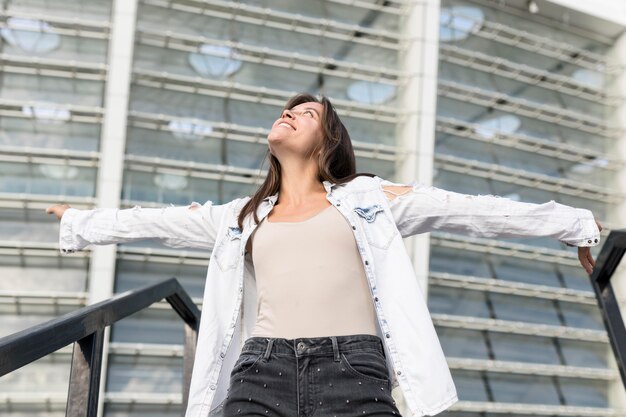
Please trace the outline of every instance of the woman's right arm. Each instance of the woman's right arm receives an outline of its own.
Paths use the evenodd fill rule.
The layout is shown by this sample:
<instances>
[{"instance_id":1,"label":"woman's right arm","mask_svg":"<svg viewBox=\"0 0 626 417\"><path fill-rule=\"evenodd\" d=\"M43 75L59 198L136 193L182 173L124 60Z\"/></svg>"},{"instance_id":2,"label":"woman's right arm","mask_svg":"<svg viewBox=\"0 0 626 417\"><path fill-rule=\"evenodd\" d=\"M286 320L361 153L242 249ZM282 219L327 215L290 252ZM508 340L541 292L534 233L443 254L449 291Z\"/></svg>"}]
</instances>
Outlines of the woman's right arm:
<instances>
[{"instance_id":1,"label":"woman's right arm","mask_svg":"<svg viewBox=\"0 0 626 417\"><path fill-rule=\"evenodd\" d=\"M167 246L175 248L191 247L211 250L214 247L221 218L233 202L214 206L211 200L202 205L196 202L186 206L174 206L159 208L142 208L138 206L126 209L100 208L88 210L80 210L64 205L57 205L46 208L47 213L55 214L60 221L59 245L61 253L72 253L91 244L101 245L130 242L139 240L150 239L156 240Z\"/></svg>"}]
</instances>

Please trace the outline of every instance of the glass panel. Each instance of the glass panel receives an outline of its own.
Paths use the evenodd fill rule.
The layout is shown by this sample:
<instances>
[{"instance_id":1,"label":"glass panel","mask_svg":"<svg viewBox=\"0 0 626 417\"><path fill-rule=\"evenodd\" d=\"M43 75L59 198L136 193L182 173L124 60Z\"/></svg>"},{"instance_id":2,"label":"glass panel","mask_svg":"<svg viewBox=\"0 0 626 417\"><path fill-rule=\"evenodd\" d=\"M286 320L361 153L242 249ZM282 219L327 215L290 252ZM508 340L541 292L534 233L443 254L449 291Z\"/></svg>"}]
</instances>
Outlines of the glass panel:
<instances>
[{"instance_id":1,"label":"glass panel","mask_svg":"<svg viewBox=\"0 0 626 417\"><path fill-rule=\"evenodd\" d=\"M182 358L176 357L160 357L124 356L115 354L110 357L108 369L109 370L106 388L107 392L136 393L148 393L152 394L159 393L180 393L182 389Z\"/></svg>"},{"instance_id":2,"label":"glass panel","mask_svg":"<svg viewBox=\"0 0 626 417\"><path fill-rule=\"evenodd\" d=\"M233 123L249 127L270 129L275 120L280 117L282 106L275 106L231 100L224 100L223 98L183 93L137 86L133 86L131 90L131 98L130 107L131 111L136 111L152 113L156 115L163 114L186 118L195 118L201 120L210 120L214 123L218 122ZM348 116L341 116L342 121L350 133L352 140L378 144L396 145L395 124L378 121L374 123L370 120L360 119Z\"/></svg>"},{"instance_id":3,"label":"glass panel","mask_svg":"<svg viewBox=\"0 0 626 417\"><path fill-rule=\"evenodd\" d=\"M436 272L444 272L468 276L473 276L491 278L491 273L487 261L481 255L468 252L460 252L438 247L432 247L429 260L430 270Z\"/></svg>"},{"instance_id":4,"label":"glass panel","mask_svg":"<svg viewBox=\"0 0 626 417\"><path fill-rule=\"evenodd\" d=\"M270 8L277 11L302 15L314 18L331 19L342 23L359 25L363 27L393 31L399 30L398 23L399 18L396 15L367 9L329 2L316 1L298 2L287 0L243 0L242 3L253 5L257 7ZM393 9L398 9L394 3L390 2L384 5Z\"/></svg>"},{"instance_id":5,"label":"glass panel","mask_svg":"<svg viewBox=\"0 0 626 417\"><path fill-rule=\"evenodd\" d=\"M520 362L537 363L555 365L561 365L558 354L552 339L548 338L527 336L525 335L507 334L495 332L489 332L489 336L496 360Z\"/></svg>"},{"instance_id":6,"label":"glass panel","mask_svg":"<svg viewBox=\"0 0 626 417\"><path fill-rule=\"evenodd\" d=\"M172 344L184 344L184 321L170 308L168 303L167 308L160 309L152 308L138 312L119 321L112 326L111 335L111 341L116 342L143 343Z\"/></svg>"},{"instance_id":7,"label":"glass panel","mask_svg":"<svg viewBox=\"0 0 626 417\"><path fill-rule=\"evenodd\" d=\"M428 308L433 313L446 314L475 317L490 318L489 310L485 298L485 294L481 292L447 287L441 287L434 285L429 286L428 301Z\"/></svg>"},{"instance_id":8,"label":"glass panel","mask_svg":"<svg viewBox=\"0 0 626 417\"><path fill-rule=\"evenodd\" d=\"M455 329L444 327L437 327L437 334L443 350L446 357L470 358L475 359L490 359L482 332L469 330Z\"/></svg>"},{"instance_id":9,"label":"glass panel","mask_svg":"<svg viewBox=\"0 0 626 417\"><path fill-rule=\"evenodd\" d=\"M65 0L61 3L54 2L50 2L43 0L21 0L18 2L10 2L12 1L3 2L3 7L6 13L40 13L43 15L61 17L67 17L68 14L79 20L85 19L104 20L109 20L112 6L110 0Z\"/></svg>"},{"instance_id":10,"label":"glass panel","mask_svg":"<svg viewBox=\"0 0 626 417\"><path fill-rule=\"evenodd\" d=\"M436 140L435 148L435 152L448 156L458 157L480 162L493 164L497 163L497 159L495 159L495 151L494 146L488 143L485 143L448 135L439 134Z\"/></svg>"},{"instance_id":11,"label":"glass panel","mask_svg":"<svg viewBox=\"0 0 626 417\"><path fill-rule=\"evenodd\" d=\"M119 293L158 283L169 279L173 277L177 279L190 296L196 298L201 298L203 295L207 270L207 266L198 266L149 262L139 262L124 260L118 260L117 263L115 283L115 292Z\"/></svg>"},{"instance_id":12,"label":"glass panel","mask_svg":"<svg viewBox=\"0 0 626 417\"><path fill-rule=\"evenodd\" d=\"M565 320L567 326L578 327L597 330L605 330L605 329L598 305L586 305L570 303L559 301Z\"/></svg>"},{"instance_id":13,"label":"glass panel","mask_svg":"<svg viewBox=\"0 0 626 417\"><path fill-rule=\"evenodd\" d=\"M393 178L396 173L396 164L392 161L383 160L367 158L363 157L356 157L356 172L367 172L375 174L382 178Z\"/></svg>"},{"instance_id":14,"label":"glass panel","mask_svg":"<svg viewBox=\"0 0 626 417\"><path fill-rule=\"evenodd\" d=\"M552 301L527 297L491 293L490 295L497 319L533 323L555 325L561 325L556 309Z\"/></svg>"},{"instance_id":15,"label":"glass panel","mask_svg":"<svg viewBox=\"0 0 626 417\"><path fill-rule=\"evenodd\" d=\"M208 200L212 201L216 204L222 204L237 198L252 194L257 187L250 184L221 183L214 180L200 178L182 177L185 181L177 188L166 186L166 181L159 181L159 174L131 171L126 171L124 177L124 185L122 199L130 201L141 201L179 205L189 205L193 200L202 204Z\"/></svg>"},{"instance_id":16,"label":"glass panel","mask_svg":"<svg viewBox=\"0 0 626 417\"><path fill-rule=\"evenodd\" d=\"M460 401L488 401L488 396L485 385L484 379L482 378L480 373L460 370L456 369L450 369L457 392Z\"/></svg>"},{"instance_id":17,"label":"glass panel","mask_svg":"<svg viewBox=\"0 0 626 417\"><path fill-rule=\"evenodd\" d=\"M120 403L115 403L109 402L104 404L104 416L109 417L180 417L182 413L181 406L182 405L169 403L167 404L162 404Z\"/></svg>"},{"instance_id":18,"label":"glass panel","mask_svg":"<svg viewBox=\"0 0 626 417\"><path fill-rule=\"evenodd\" d=\"M543 121L535 117L528 117L518 114L505 112L496 108L488 108L469 102L445 97L440 95L437 99L437 116L456 119L468 123L478 124L483 120L512 114L520 120L520 125L515 132L516 135L524 135L532 138L545 139L557 142L565 143L576 146L583 150L587 149L596 152L607 152L611 149L612 143L610 139L579 130Z\"/></svg>"},{"instance_id":19,"label":"glass panel","mask_svg":"<svg viewBox=\"0 0 626 417\"><path fill-rule=\"evenodd\" d=\"M593 290L589 276L586 272L582 267L575 266L558 265L558 269L560 272L567 287L573 289L593 292ZM596 259L595 255L593 259Z\"/></svg>"},{"instance_id":20,"label":"glass panel","mask_svg":"<svg viewBox=\"0 0 626 417\"><path fill-rule=\"evenodd\" d=\"M188 52L173 50L164 50L163 48L144 45L138 45L134 63L135 68L194 77L199 75L211 79L222 79L228 75L222 75L225 63L221 63L216 59L223 59L225 52L217 53ZM264 87L278 90L288 88L294 91L315 91L320 88L319 81L320 76L317 72L300 71L246 61L242 65L239 59L240 69L227 76L230 81L257 87ZM327 75L323 75L324 94L337 99L361 101L349 94L357 86L353 80ZM396 91L392 84L382 84L379 88L384 88L385 92L383 99L375 103L388 105L395 104L391 99ZM364 84L364 88L373 88L374 84ZM238 53L234 52L226 56L238 57ZM201 45L216 48L223 46Z\"/></svg>"},{"instance_id":21,"label":"glass panel","mask_svg":"<svg viewBox=\"0 0 626 417\"><path fill-rule=\"evenodd\" d=\"M437 169L434 176L433 183L434 186L450 191L458 192L466 194L489 194L492 192L488 181L483 178L460 174L447 171L441 169Z\"/></svg>"},{"instance_id":22,"label":"glass panel","mask_svg":"<svg viewBox=\"0 0 626 417\"><path fill-rule=\"evenodd\" d=\"M603 55L607 54L609 47L586 37L576 35L564 30L556 30L551 26L533 19L527 19L492 8L479 6L468 1L456 0L444 0L441 7L464 6L471 8L480 8L486 22L496 23L503 26L512 28L556 42L563 42L578 48ZM546 69L551 68L556 72L560 69L559 61L510 45L506 45L477 36L469 36L456 44L465 48L482 52L498 50L493 55L505 57L520 63ZM470 18L476 20L476 14L466 14Z\"/></svg>"},{"instance_id":23,"label":"glass panel","mask_svg":"<svg viewBox=\"0 0 626 417\"><path fill-rule=\"evenodd\" d=\"M51 103L57 103L98 107L103 105L103 93L104 83L97 81L89 81L66 78L24 75L7 72L3 72L3 77L5 82L0 85L0 97L6 99L26 101L43 101Z\"/></svg>"},{"instance_id":24,"label":"glass panel","mask_svg":"<svg viewBox=\"0 0 626 417\"><path fill-rule=\"evenodd\" d=\"M559 378L560 385L567 405L572 406L590 407L609 408L608 394L610 381L582 380L578 380L570 378Z\"/></svg>"},{"instance_id":25,"label":"glass panel","mask_svg":"<svg viewBox=\"0 0 626 417\"><path fill-rule=\"evenodd\" d=\"M61 165L55 166L33 164L9 163L0 163L0 192L19 193L28 193L44 195L89 196L94 196L96 170L91 168L74 167Z\"/></svg>"},{"instance_id":26,"label":"glass panel","mask_svg":"<svg viewBox=\"0 0 626 417\"><path fill-rule=\"evenodd\" d=\"M92 124L71 122L61 123L42 123L35 120L7 117L3 116L0 120L0 128L3 133L0 137L0 145L4 145L18 147L25 147L43 149L65 149L83 151L99 151L100 124Z\"/></svg>"},{"instance_id":27,"label":"glass panel","mask_svg":"<svg viewBox=\"0 0 626 417\"><path fill-rule=\"evenodd\" d=\"M540 285L546 285L559 288L561 287L554 265L548 263L519 259L503 257L492 257L492 259L497 278L502 280L509 281Z\"/></svg>"},{"instance_id":28,"label":"glass panel","mask_svg":"<svg viewBox=\"0 0 626 417\"><path fill-rule=\"evenodd\" d=\"M129 154L203 163L218 164L226 164L243 168L258 169L266 156L268 148L267 144L243 142L232 140L227 140L204 136L193 140L178 136L173 132L144 129L131 127L129 131L126 152ZM223 161L223 150L225 152L227 160Z\"/></svg>"},{"instance_id":29,"label":"glass panel","mask_svg":"<svg viewBox=\"0 0 626 417\"><path fill-rule=\"evenodd\" d=\"M56 318L59 314L65 314L75 309L74 307L70 308L64 307L62 311L50 312L49 310L47 314L22 314L18 315L0 314L2 318L2 326L0 326L0 337L6 336Z\"/></svg>"},{"instance_id":30,"label":"glass panel","mask_svg":"<svg viewBox=\"0 0 626 417\"><path fill-rule=\"evenodd\" d=\"M56 353L39 359L16 370L3 376L0 380L0 391L5 395L11 396L11 394L17 393L35 396L38 394L50 394L57 398L66 398L68 391L71 366L71 355L63 355ZM13 416L13 410L8 414Z\"/></svg>"},{"instance_id":31,"label":"glass panel","mask_svg":"<svg viewBox=\"0 0 626 417\"><path fill-rule=\"evenodd\" d=\"M280 51L328 57L341 61L361 63L384 62L387 68L398 68L398 53L392 49L347 42L326 37L320 43L320 37L297 32L287 28L283 30L260 26L256 24L237 22L231 19L197 13L187 13L175 10L140 4L138 13L139 19L139 27L161 32L171 28L175 33L199 36L205 36L211 39L219 39L230 40L263 47L269 46ZM363 34L359 37L372 39L371 35ZM262 13L259 18L263 18Z\"/></svg>"},{"instance_id":32,"label":"glass panel","mask_svg":"<svg viewBox=\"0 0 626 417\"><path fill-rule=\"evenodd\" d=\"M46 268L25 268L2 265L0 267L0 291L17 291L22 292L31 290L38 292L44 291L59 292L79 292L86 291L87 279L87 271L67 268L60 268L56 265L51 265Z\"/></svg>"},{"instance_id":33,"label":"glass panel","mask_svg":"<svg viewBox=\"0 0 626 417\"><path fill-rule=\"evenodd\" d=\"M550 377L531 375L501 374L493 372L489 374L489 384L496 402L516 403L554 405L559 405L559 397L557 389Z\"/></svg>"},{"instance_id":34,"label":"glass panel","mask_svg":"<svg viewBox=\"0 0 626 417\"><path fill-rule=\"evenodd\" d=\"M608 343L588 342L575 340L563 339L559 341L566 365L574 366L598 368L608 368L608 364L607 360L608 356L613 354Z\"/></svg>"}]
</instances>

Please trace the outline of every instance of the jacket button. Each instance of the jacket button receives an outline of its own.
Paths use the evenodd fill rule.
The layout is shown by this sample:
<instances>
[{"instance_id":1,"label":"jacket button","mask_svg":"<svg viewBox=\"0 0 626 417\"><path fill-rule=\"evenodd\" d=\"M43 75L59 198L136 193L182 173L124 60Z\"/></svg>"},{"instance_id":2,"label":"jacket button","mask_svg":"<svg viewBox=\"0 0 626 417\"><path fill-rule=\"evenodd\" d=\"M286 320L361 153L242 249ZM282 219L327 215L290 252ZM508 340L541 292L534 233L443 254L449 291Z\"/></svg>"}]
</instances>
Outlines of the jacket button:
<instances>
[{"instance_id":1,"label":"jacket button","mask_svg":"<svg viewBox=\"0 0 626 417\"><path fill-rule=\"evenodd\" d=\"M224 353L220 353L220 355L223 359L225 356L225 354Z\"/></svg>"},{"instance_id":2,"label":"jacket button","mask_svg":"<svg viewBox=\"0 0 626 417\"><path fill-rule=\"evenodd\" d=\"M597 237L595 240L594 238L594 242L597 243L598 241Z\"/></svg>"},{"instance_id":3,"label":"jacket button","mask_svg":"<svg viewBox=\"0 0 626 417\"><path fill-rule=\"evenodd\" d=\"M351 227L353 228L351 229L356 230L356 227L354 226Z\"/></svg>"},{"instance_id":4,"label":"jacket button","mask_svg":"<svg viewBox=\"0 0 626 417\"><path fill-rule=\"evenodd\" d=\"M217 389L216 388L216 386L212 384L211 386L210 384L210 389L213 390Z\"/></svg>"},{"instance_id":5,"label":"jacket button","mask_svg":"<svg viewBox=\"0 0 626 417\"><path fill-rule=\"evenodd\" d=\"M390 334L388 332L386 335L386 338L390 338Z\"/></svg>"},{"instance_id":6,"label":"jacket button","mask_svg":"<svg viewBox=\"0 0 626 417\"><path fill-rule=\"evenodd\" d=\"M373 299L377 302L379 300L378 297L376 297Z\"/></svg>"},{"instance_id":7,"label":"jacket button","mask_svg":"<svg viewBox=\"0 0 626 417\"><path fill-rule=\"evenodd\" d=\"M336 206L338 207L342 204L339 203L337 203Z\"/></svg>"},{"instance_id":8,"label":"jacket button","mask_svg":"<svg viewBox=\"0 0 626 417\"><path fill-rule=\"evenodd\" d=\"M397 375L401 375L402 373L399 369L397 372Z\"/></svg>"},{"instance_id":9,"label":"jacket button","mask_svg":"<svg viewBox=\"0 0 626 417\"><path fill-rule=\"evenodd\" d=\"M369 264L367 260L365 260L365 265L369 265Z\"/></svg>"},{"instance_id":10,"label":"jacket button","mask_svg":"<svg viewBox=\"0 0 626 417\"><path fill-rule=\"evenodd\" d=\"M592 241L590 240L588 240L588 243L592 243Z\"/></svg>"}]
</instances>

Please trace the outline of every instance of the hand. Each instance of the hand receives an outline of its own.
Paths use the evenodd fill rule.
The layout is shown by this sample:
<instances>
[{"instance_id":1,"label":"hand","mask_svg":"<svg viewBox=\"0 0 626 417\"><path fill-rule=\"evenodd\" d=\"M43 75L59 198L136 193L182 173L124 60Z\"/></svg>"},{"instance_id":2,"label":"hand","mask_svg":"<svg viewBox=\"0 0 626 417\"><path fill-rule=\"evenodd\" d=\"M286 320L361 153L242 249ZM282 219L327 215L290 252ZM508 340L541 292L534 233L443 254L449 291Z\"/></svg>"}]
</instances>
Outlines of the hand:
<instances>
[{"instance_id":1,"label":"hand","mask_svg":"<svg viewBox=\"0 0 626 417\"><path fill-rule=\"evenodd\" d=\"M588 274L591 275L593 271L593 267L595 266L595 261L592 256L590 251L590 247L578 247L578 257L581 264ZM596 223L598 227L599 231L602 231L602 226L596 219Z\"/></svg>"},{"instance_id":2,"label":"hand","mask_svg":"<svg viewBox=\"0 0 626 417\"><path fill-rule=\"evenodd\" d=\"M46 213L51 213L56 215L59 221L62 217L66 209L71 207L67 204L56 204L58 205L51 206L47 208L46 209Z\"/></svg>"}]
</instances>

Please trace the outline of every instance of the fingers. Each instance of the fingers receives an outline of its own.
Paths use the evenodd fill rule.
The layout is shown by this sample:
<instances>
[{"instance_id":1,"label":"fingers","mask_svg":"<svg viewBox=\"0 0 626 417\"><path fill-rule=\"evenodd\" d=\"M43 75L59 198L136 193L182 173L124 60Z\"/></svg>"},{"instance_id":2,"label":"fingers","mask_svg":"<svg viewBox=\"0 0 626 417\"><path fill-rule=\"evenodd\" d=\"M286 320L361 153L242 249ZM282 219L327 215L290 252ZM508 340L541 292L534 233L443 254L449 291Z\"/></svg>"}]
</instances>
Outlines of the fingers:
<instances>
[{"instance_id":1,"label":"fingers","mask_svg":"<svg viewBox=\"0 0 626 417\"><path fill-rule=\"evenodd\" d=\"M595 261L592 256L589 247L579 247L578 253L578 257L581 264L587 273L591 275L593 271L593 267L595 266Z\"/></svg>"}]
</instances>

